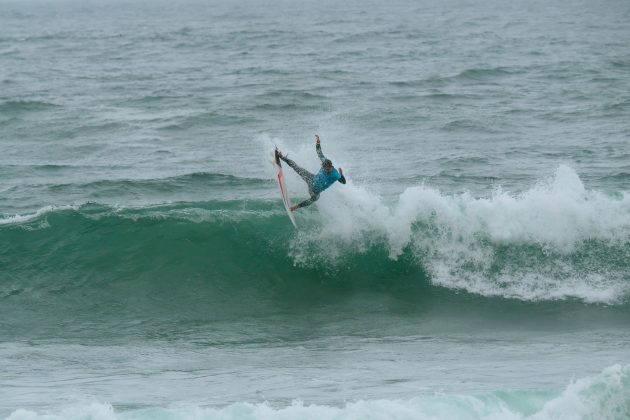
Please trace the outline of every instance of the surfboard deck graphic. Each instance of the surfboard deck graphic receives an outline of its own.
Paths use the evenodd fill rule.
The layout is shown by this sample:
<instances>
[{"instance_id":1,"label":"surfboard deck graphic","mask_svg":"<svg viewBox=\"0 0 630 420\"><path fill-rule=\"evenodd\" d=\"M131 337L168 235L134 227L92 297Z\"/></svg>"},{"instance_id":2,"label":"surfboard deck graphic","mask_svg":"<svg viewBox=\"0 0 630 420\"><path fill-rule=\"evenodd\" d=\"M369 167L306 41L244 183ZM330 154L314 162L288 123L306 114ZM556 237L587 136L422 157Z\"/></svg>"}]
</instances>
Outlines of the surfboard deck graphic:
<instances>
[{"instance_id":1,"label":"surfboard deck graphic","mask_svg":"<svg viewBox=\"0 0 630 420\"><path fill-rule=\"evenodd\" d=\"M290 203L288 193L284 179L283 171L277 149L275 149L274 154L274 158L275 166L277 174L277 179L281 194L284 205L290 220L295 228L297 229L297 225L293 214L290 209Z\"/></svg>"}]
</instances>

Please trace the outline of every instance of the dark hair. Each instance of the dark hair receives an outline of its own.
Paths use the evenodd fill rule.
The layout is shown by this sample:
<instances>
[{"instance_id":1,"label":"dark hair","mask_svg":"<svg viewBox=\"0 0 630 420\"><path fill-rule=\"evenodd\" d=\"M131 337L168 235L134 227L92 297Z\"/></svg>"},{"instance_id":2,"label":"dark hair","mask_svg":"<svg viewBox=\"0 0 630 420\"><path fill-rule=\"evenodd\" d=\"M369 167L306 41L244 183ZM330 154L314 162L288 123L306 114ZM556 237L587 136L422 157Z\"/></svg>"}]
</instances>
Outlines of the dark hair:
<instances>
[{"instance_id":1,"label":"dark hair","mask_svg":"<svg viewBox=\"0 0 630 420\"><path fill-rule=\"evenodd\" d=\"M325 159L322 164L322 167L326 168L327 167L333 167L332 161L328 159Z\"/></svg>"}]
</instances>

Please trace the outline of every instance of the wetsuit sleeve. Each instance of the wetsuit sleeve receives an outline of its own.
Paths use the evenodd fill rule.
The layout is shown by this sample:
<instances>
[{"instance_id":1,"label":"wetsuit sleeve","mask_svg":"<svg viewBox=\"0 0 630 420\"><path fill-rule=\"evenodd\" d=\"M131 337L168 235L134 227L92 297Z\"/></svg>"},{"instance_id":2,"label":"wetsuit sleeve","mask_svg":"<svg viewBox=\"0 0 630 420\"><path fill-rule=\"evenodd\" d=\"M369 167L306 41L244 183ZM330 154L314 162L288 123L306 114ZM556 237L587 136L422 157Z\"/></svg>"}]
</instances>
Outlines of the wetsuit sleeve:
<instances>
[{"instance_id":1,"label":"wetsuit sleeve","mask_svg":"<svg viewBox=\"0 0 630 420\"><path fill-rule=\"evenodd\" d=\"M318 143L316 143L316 151L322 163L323 163L326 158L325 157L323 154L321 149L321 145Z\"/></svg>"}]
</instances>

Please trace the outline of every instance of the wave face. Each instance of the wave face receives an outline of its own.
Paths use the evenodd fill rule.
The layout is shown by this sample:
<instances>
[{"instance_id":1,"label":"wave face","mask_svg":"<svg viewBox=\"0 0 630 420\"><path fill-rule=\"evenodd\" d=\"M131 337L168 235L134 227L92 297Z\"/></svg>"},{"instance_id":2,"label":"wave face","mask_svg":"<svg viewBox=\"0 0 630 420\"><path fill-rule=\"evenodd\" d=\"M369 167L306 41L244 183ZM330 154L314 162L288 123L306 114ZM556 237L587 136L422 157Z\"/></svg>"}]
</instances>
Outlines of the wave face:
<instances>
[{"instance_id":1,"label":"wave face","mask_svg":"<svg viewBox=\"0 0 630 420\"><path fill-rule=\"evenodd\" d=\"M156 419L216 419L233 420L246 419L250 420L283 419L407 419L460 419L479 420L502 419L514 420L579 419L595 418L603 420L621 420L630 417L630 366L613 365L607 368L600 374L575 380L560 392L550 391L502 391L480 395L456 396L447 395L416 398L405 400L374 400L351 402L341 407L318 405L306 405L298 400L285 407L275 407L265 403L260 404L240 403L230 405L224 408L205 408L194 406L175 408L159 408L155 407L129 411L118 411L108 404L95 403L69 408L55 414L40 414L24 409L14 411L6 420L25 420L38 419L59 420L98 419L106 420L125 419L131 420Z\"/></svg>"},{"instance_id":2,"label":"wave face","mask_svg":"<svg viewBox=\"0 0 630 420\"><path fill-rule=\"evenodd\" d=\"M299 231L294 231L277 201L235 201L188 202L137 208L119 208L96 204L45 208L33 214L1 218L0 259L9 269L0 287L0 299L18 299L31 293L31 297L49 294L63 297L79 288L83 293L103 295L121 293L114 285L124 285L143 299L149 289L170 293L174 290L184 291L186 282L195 282L196 293L215 301L236 292L281 288L290 283L324 284L368 290L437 288L481 296L533 301L578 300L589 303L622 304L627 301L630 284L630 195L611 196L586 189L570 167L560 167L554 177L520 194L496 191L492 197L480 199L467 194L444 195L429 186L409 187L389 206L380 197L350 184L342 193L330 192L331 198L318 202L318 211L304 210L298 215Z\"/></svg>"}]
</instances>

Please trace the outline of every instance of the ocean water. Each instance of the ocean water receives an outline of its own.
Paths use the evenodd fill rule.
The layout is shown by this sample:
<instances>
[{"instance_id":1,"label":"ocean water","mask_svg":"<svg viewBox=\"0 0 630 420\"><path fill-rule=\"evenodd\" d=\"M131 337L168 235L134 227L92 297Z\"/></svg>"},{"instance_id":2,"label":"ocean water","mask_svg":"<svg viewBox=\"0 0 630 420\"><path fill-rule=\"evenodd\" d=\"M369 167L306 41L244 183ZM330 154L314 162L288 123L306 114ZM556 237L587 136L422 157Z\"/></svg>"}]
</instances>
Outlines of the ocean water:
<instances>
[{"instance_id":1,"label":"ocean water","mask_svg":"<svg viewBox=\"0 0 630 420\"><path fill-rule=\"evenodd\" d=\"M630 419L630 3L623 0L442 1L182 0L0 0L0 417L11 419ZM296 213L299 230L292 227L279 196L270 157L274 144L308 170L318 170L313 134L321 135L323 152L347 175L347 185L335 184L315 204ZM284 170L293 202L307 198L307 188L291 169Z\"/></svg>"}]
</instances>

